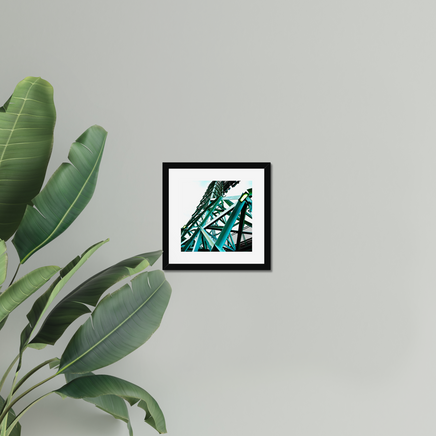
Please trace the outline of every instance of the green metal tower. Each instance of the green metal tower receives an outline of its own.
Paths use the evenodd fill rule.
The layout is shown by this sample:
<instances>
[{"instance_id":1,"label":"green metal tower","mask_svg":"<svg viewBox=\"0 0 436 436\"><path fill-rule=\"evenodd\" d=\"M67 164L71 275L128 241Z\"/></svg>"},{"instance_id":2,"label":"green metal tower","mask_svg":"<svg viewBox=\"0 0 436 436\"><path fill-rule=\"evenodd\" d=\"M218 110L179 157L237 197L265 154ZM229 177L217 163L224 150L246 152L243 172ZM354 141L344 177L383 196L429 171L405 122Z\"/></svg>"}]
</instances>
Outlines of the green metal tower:
<instances>
[{"instance_id":1,"label":"green metal tower","mask_svg":"<svg viewBox=\"0 0 436 436\"><path fill-rule=\"evenodd\" d=\"M227 192L237 185L240 181L212 181L208 186L199 204L190 219L181 229L181 251L187 252L200 251L218 251L222 252L237 251L252 251L252 189L249 189L240 196L226 196Z\"/></svg>"}]
</instances>

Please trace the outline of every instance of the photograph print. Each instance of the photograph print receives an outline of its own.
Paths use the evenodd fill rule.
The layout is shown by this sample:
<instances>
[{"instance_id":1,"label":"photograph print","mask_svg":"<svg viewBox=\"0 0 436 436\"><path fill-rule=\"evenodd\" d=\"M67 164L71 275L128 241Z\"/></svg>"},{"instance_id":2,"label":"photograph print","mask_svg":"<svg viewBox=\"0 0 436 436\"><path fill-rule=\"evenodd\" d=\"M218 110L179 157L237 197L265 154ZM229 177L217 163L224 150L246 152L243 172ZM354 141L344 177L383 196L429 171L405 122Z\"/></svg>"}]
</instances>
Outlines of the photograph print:
<instances>
[{"instance_id":1,"label":"photograph print","mask_svg":"<svg viewBox=\"0 0 436 436\"><path fill-rule=\"evenodd\" d=\"M187 183L185 187L187 196L195 200L195 196L191 197L190 193L198 191L194 187L206 188L197 205L193 208L192 213L187 222L181 227L181 252L210 252L214 251L225 252L252 251L252 181L191 181L192 187ZM191 205L196 204L186 200L187 204Z\"/></svg>"},{"instance_id":2,"label":"photograph print","mask_svg":"<svg viewBox=\"0 0 436 436\"><path fill-rule=\"evenodd\" d=\"M270 269L270 163L163 163L163 223L164 269L232 270L241 269Z\"/></svg>"}]
</instances>

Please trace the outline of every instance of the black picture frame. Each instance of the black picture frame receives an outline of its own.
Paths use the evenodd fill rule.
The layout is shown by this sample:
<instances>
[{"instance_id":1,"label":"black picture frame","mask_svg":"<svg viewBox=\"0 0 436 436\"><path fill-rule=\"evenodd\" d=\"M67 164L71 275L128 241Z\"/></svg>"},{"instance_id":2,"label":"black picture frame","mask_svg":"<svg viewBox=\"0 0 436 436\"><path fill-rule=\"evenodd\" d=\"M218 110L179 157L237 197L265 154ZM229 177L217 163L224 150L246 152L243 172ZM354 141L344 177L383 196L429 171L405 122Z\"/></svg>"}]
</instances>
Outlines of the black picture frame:
<instances>
[{"instance_id":1,"label":"black picture frame","mask_svg":"<svg viewBox=\"0 0 436 436\"><path fill-rule=\"evenodd\" d=\"M271 270L271 162L200 163L196 162L163 162L163 270ZM184 218L180 213L180 209L190 207L183 201L192 190L183 188L191 183L191 179L203 186L204 194L198 198L197 207L193 208L191 217L184 226L180 220ZM226 195L233 190L243 189L252 185L239 197ZM208 215L208 225L204 224L206 214L217 214L212 217ZM237 186L243 178L249 180ZM225 238L226 231L233 236Z\"/></svg>"}]
</instances>

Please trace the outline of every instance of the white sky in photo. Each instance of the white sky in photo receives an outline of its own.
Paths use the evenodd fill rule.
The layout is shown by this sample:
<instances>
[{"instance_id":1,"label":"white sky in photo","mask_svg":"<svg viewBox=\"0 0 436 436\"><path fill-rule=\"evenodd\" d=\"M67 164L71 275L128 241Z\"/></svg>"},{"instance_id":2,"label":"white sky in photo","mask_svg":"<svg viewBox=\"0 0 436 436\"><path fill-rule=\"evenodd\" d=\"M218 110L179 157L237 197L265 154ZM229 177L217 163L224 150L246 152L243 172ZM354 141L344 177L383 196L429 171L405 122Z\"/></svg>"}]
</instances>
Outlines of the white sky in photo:
<instances>
[{"instance_id":1,"label":"white sky in photo","mask_svg":"<svg viewBox=\"0 0 436 436\"><path fill-rule=\"evenodd\" d=\"M199 181L197 180L189 180L185 179L179 181L183 185L179 192L183 192L183 197L180 202L179 218L180 220L180 228L188 222L195 210L212 180ZM226 197L240 195L248 189L252 187L252 181L245 180L241 180L238 184L227 192Z\"/></svg>"}]
</instances>

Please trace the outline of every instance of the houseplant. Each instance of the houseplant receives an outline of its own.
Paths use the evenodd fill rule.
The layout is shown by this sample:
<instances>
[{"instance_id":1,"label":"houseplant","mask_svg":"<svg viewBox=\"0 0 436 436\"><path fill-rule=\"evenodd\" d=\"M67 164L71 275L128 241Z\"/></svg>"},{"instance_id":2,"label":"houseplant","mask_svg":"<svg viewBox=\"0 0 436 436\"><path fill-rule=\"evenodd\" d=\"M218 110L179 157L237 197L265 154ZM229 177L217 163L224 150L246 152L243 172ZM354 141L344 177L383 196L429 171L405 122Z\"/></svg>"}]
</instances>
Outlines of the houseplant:
<instances>
[{"instance_id":1,"label":"houseplant","mask_svg":"<svg viewBox=\"0 0 436 436\"><path fill-rule=\"evenodd\" d=\"M91 126L72 144L68 157L71 163L63 163L41 190L52 148L56 115L51 84L40 78L28 77L17 85L13 94L0 109L0 285L5 286L7 271L6 241L11 238L19 256L20 262L9 286L0 290L0 331L5 324L11 312L37 291L41 292L28 313L26 322L18 343L19 352L0 379L0 436L19 436L21 431L19 420L28 409L48 395L56 393L62 397L82 398L127 423L129 434L133 435L126 404L137 405L146 412L145 421L160 433L166 433L165 419L157 403L146 391L130 382L108 375L94 375L92 371L105 367L121 359L143 344L159 326L171 294L171 289L162 271L142 272L145 268L154 264L161 254L160 251L140 254L124 260L96 274L65 295L56 305L52 302L73 275L107 240L95 244L65 266L43 266L19 278L19 267L38 251L67 229L89 202L94 192L107 133L99 126ZM21 374L24 352L30 347L38 349L55 344L72 322L82 315L90 313L90 317L77 329L60 358L54 357L39 364L25 375ZM58 389L44 394L23 408L21 400L29 393L58 375L64 375L66 379ZM134 275L133 281L101 299L105 291L121 280ZM53 374L44 380L30 383L40 369L48 366L53 369ZM43 286L52 279L52 283L43 292ZM18 400L21 410L17 410Z\"/></svg>"}]
</instances>

